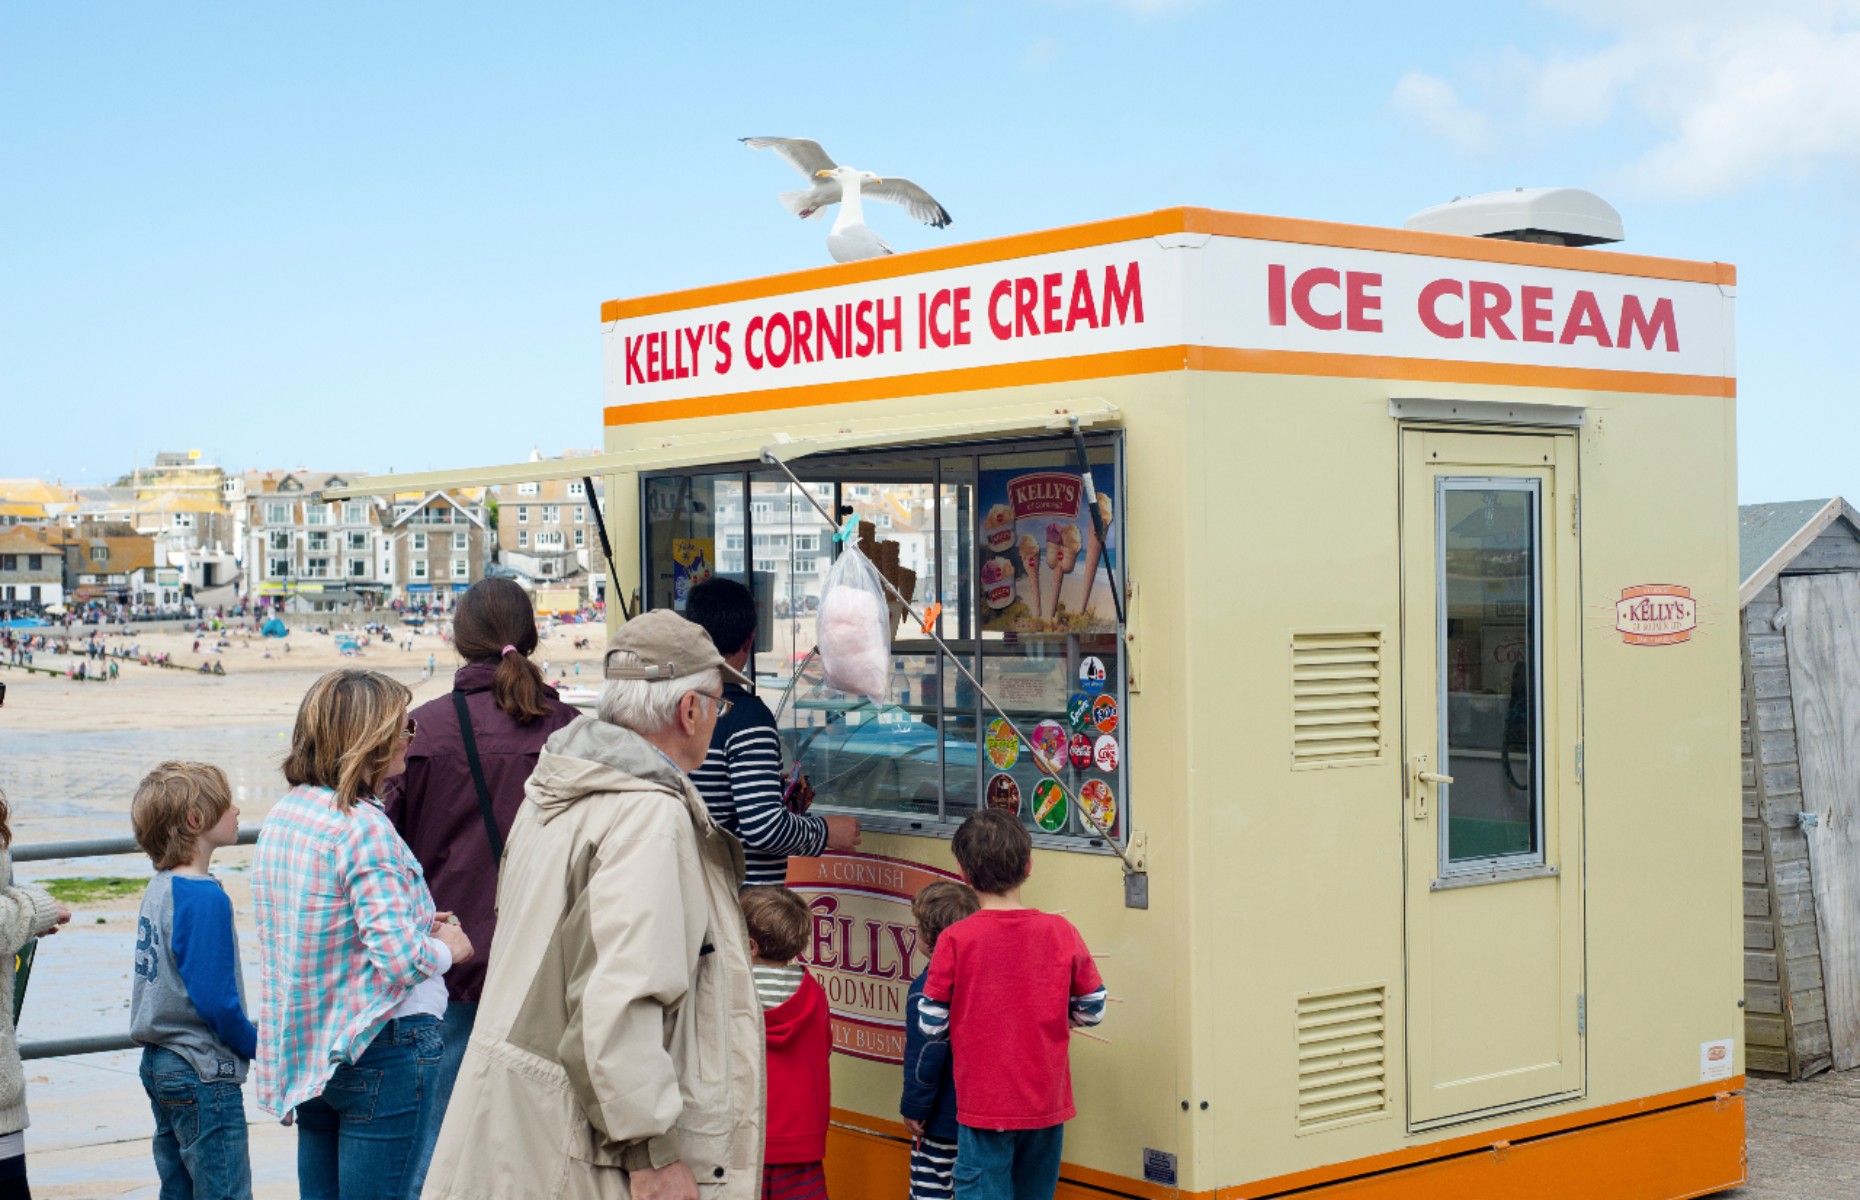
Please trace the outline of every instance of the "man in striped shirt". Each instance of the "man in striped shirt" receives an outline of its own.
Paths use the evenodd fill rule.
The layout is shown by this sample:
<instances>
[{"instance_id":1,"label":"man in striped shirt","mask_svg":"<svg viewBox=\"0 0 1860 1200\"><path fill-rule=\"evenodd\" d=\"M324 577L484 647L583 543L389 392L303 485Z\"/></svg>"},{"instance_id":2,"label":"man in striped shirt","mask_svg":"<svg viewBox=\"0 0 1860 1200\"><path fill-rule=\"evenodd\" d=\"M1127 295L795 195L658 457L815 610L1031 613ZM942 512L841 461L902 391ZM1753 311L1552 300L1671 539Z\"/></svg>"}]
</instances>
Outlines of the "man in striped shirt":
<instances>
[{"instance_id":1,"label":"man in striped shirt","mask_svg":"<svg viewBox=\"0 0 1860 1200\"><path fill-rule=\"evenodd\" d=\"M785 885L789 856L816 856L827 850L849 851L860 843L860 828L857 818L793 813L784 804L780 742L774 717L765 704L750 691L726 679L724 693L728 711L718 720L706 761L691 777L714 821L737 836L744 845L747 887ZM755 602L748 588L735 580L715 577L690 589L684 616L704 628L731 667L744 671L753 646L756 624Z\"/></svg>"}]
</instances>

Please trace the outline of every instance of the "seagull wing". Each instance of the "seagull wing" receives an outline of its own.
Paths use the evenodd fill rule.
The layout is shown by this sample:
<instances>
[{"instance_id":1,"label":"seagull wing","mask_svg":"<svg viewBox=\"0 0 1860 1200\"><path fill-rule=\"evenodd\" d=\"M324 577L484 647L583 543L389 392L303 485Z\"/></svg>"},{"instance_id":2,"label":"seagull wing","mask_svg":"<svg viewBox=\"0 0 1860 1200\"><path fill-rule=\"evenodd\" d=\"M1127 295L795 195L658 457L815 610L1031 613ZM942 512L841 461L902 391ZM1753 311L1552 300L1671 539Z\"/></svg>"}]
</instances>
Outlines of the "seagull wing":
<instances>
[{"instance_id":1,"label":"seagull wing","mask_svg":"<svg viewBox=\"0 0 1860 1200\"><path fill-rule=\"evenodd\" d=\"M864 184L860 194L902 205L914 219L936 228L944 228L952 222L950 214L923 188L906 179L885 176L881 182Z\"/></svg>"},{"instance_id":2,"label":"seagull wing","mask_svg":"<svg viewBox=\"0 0 1860 1200\"><path fill-rule=\"evenodd\" d=\"M811 140L774 137L750 137L739 139L743 144L752 149L771 149L792 165L812 183L820 170L833 170L837 165L818 143Z\"/></svg>"}]
</instances>

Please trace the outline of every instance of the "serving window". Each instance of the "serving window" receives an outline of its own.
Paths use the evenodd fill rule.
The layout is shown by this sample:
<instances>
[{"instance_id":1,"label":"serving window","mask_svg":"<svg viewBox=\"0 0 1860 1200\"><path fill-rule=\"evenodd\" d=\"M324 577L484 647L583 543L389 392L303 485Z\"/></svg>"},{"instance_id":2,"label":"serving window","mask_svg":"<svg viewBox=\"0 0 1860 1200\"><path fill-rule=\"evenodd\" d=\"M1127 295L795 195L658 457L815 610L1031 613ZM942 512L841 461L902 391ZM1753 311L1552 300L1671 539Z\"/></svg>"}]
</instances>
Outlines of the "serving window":
<instances>
[{"instance_id":1,"label":"serving window","mask_svg":"<svg viewBox=\"0 0 1860 1200\"><path fill-rule=\"evenodd\" d=\"M1115 841L1123 842L1128 824L1126 692L1118 589L1124 588L1122 447L1118 434L1096 434L1085 442L1103 535L1091 516L1075 445L1070 439L1031 439L925 449L807 456L789 463L801 485L758 464L642 477L643 551L648 606L682 609L689 587L715 572L751 586L761 618L750 669L760 695L776 714L787 759L800 762L816 790L816 810L856 814L872 829L946 836L984 802L1017 814L1040 844L1077 850L1107 847L1034 760L1042 755ZM909 595L920 614L940 603L936 632L1027 736L1022 743L914 621L895 613L891 689L882 705L828 688L814 644L815 620L828 571L845 546L834 535L849 516L872 542L874 565ZM803 488L840 519L829 523L802 492Z\"/></svg>"}]
</instances>

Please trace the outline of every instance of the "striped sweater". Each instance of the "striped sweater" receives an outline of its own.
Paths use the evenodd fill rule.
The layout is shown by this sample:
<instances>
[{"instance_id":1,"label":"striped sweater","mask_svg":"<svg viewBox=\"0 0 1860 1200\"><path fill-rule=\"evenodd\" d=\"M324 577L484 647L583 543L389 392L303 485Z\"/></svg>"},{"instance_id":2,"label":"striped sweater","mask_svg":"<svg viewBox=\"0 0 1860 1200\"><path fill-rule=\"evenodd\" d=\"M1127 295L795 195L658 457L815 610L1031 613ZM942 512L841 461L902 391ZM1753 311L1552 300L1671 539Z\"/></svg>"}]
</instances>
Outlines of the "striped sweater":
<instances>
[{"instance_id":1,"label":"striped sweater","mask_svg":"<svg viewBox=\"0 0 1860 1200\"><path fill-rule=\"evenodd\" d=\"M773 715L759 698L739 685L727 684L724 691L733 709L718 722L704 765L690 776L714 821L737 836L743 842L746 864L746 886L784 885L789 856L817 856L825 850L828 830L822 817L789 813L782 801L781 748Z\"/></svg>"}]
</instances>

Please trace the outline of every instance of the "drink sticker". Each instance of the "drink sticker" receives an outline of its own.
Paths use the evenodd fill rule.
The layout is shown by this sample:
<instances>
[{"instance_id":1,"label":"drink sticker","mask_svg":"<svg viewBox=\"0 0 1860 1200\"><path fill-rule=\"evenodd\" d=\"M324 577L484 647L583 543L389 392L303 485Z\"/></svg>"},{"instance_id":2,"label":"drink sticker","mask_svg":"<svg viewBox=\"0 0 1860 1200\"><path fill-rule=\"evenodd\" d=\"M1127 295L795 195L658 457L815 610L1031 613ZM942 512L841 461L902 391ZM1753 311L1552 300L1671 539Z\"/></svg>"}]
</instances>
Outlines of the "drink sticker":
<instances>
[{"instance_id":1,"label":"drink sticker","mask_svg":"<svg viewBox=\"0 0 1860 1200\"><path fill-rule=\"evenodd\" d=\"M1113 832L1116 820L1116 800L1111 786L1103 780L1094 778L1082 785L1078 793L1080 805L1107 836Z\"/></svg>"},{"instance_id":2,"label":"drink sticker","mask_svg":"<svg viewBox=\"0 0 1860 1200\"><path fill-rule=\"evenodd\" d=\"M1120 751L1116 738L1108 734L1098 736L1093 746L1092 758L1094 764L1101 772L1114 773L1117 769L1120 759Z\"/></svg>"},{"instance_id":3,"label":"drink sticker","mask_svg":"<svg viewBox=\"0 0 1860 1200\"><path fill-rule=\"evenodd\" d=\"M1030 737L1030 747L1037 760L1051 771L1063 770L1066 766L1069 740L1065 730L1059 722L1049 719L1037 723Z\"/></svg>"},{"instance_id":4,"label":"drink sticker","mask_svg":"<svg viewBox=\"0 0 1860 1200\"><path fill-rule=\"evenodd\" d=\"M1044 832L1055 833L1061 831L1067 822L1068 806L1064 790L1056 780L1043 779L1035 785L1033 793L1033 815L1036 823Z\"/></svg>"},{"instance_id":5,"label":"drink sticker","mask_svg":"<svg viewBox=\"0 0 1860 1200\"><path fill-rule=\"evenodd\" d=\"M1120 712L1119 705L1114 697L1101 695L1094 701L1092 723L1099 732L1107 734L1114 732L1118 727Z\"/></svg>"},{"instance_id":6,"label":"drink sticker","mask_svg":"<svg viewBox=\"0 0 1860 1200\"><path fill-rule=\"evenodd\" d=\"M1106 676L1105 666L1101 659L1095 656L1088 656L1081 662L1079 673L1081 690L1087 694L1095 696L1104 691Z\"/></svg>"},{"instance_id":7,"label":"drink sticker","mask_svg":"<svg viewBox=\"0 0 1860 1200\"><path fill-rule=\"evenodd\" d=\"M1091 723L1092 702L1091 697L1081 692L1072 694L1067 701L1067 719L1074 728L1083 728Z\"/></svg>"},{"instance_id":8,"label":"drink sticker","mask_svg":"<svg viewBox=\"0 0 1860 1200\"><path fill-rule=\"evenodd\" d=\"M988 807L1012 814L1018 815L1023 797L1018 783L1009 775L1004 773L993 776L987 785L986 798Z\"/></svg>"},{"instance_id":9,"label":"drink sticker","mask_svg":"<svg viewBox=\"0 0 1860 1200\"><path fill-rule=\"evenodd\" d=\"M1093 740L1086 734L1081 732L1072 734L1069 746L1069 756L1074 769L1085 770L1092 766L1094 751Z\"/></svg>"},{"instance_id":10,"label":"drink sticker","mask_svg":"<svg viewBox=\"0 0 1860 1200\"><path fill-rule=\"evenodd\" d=\"M1018 760L1020 749L1020 741L1009 722L1003 718L995 718L988 727L985 742L985 750L990 763L999 770L1004 771L1012 769Z\"/></svg>"}]
</instances>

